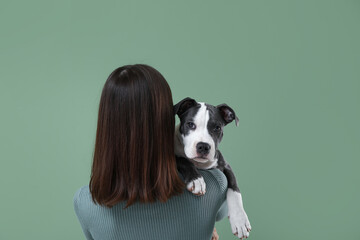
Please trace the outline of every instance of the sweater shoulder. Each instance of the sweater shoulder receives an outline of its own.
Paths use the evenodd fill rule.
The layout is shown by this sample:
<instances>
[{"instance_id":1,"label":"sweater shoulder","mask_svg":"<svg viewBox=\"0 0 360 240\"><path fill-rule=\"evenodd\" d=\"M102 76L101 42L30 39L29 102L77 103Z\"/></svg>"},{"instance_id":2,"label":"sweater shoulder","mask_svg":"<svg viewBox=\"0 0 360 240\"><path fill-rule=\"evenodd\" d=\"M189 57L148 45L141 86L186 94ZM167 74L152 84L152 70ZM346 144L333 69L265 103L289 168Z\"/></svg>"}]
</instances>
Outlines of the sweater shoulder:
<instances>
[{"instance_id":1,"label":"sweater shoulder","mask_svg":"<svg viewBox=\"0 0 360 240\"><path fill-rule=\"evenodd\" d=\"M89 186L87 185L80 187L75 193L73 197L73 202L76 203L80 202L81 201L85 198L88 198L90 193L89 188Z\"/></svg>"},{"instance_id":2,"label":"sweater shoulder","mask_svg":"<svg viewBox=\"0 0 360 240\"><path fill-rule=\"evenodd\" d=\"M221 194L225 193L227 189L228 185L228 182L226 177L224 173L218 169L216 168L212 169L206 170L201 170L199 169L202 176L204 177L205 181L205 182L210 181L214 182Z\"/></svg>"},{"instance_id":3,"label":"sweater shoulder","mask_svg":"<svg viewBox=\"0 0 360 240\"><path fill-rule=\"evenodd\" d=\"M86 214L86 208L90 206L92 200L88 185L87 185L80 187L75 193L73 197L73 206L76 213L78 217L81 217L85 212Z\"/></svg>"}]
</instances>

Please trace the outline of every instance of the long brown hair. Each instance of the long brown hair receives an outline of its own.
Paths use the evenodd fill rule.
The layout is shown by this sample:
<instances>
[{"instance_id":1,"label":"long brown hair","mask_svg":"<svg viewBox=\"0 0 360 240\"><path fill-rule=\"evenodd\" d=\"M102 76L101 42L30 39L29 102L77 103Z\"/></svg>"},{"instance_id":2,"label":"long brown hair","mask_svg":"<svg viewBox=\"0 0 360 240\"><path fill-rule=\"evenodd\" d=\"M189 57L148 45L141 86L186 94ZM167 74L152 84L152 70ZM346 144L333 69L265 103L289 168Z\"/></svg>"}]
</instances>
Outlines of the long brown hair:
<instances>
[{"instance_id":1,"label":"long brown hair","mask_svg":"<svg viewBox=\"0 0 360 240\"><path fill-rule=\"evenodd\" d=\"M163 76L157 70L147 65L137 64L135 65L128 65L115 69L108 78L103 88L100 101L94 154L89 186L93 202L110 207L123 200L127 201L126 208L136 201L145 202L153 202L157 200L164 202L173 195L182 193L184 184L178 176L174 151L174 134L175 120L171 90Z\"/></svg>"}]
</instances>

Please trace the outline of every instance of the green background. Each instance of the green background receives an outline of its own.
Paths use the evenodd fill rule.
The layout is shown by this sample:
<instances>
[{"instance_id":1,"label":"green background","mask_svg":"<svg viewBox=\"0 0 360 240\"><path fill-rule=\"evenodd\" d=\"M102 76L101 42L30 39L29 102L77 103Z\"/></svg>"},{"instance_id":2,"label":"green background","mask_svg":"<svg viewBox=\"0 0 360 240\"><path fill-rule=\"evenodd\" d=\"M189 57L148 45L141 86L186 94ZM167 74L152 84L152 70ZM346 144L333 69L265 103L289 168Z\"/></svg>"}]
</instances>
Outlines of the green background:
<instances>
[{"instance_id":1,"label":"green background","mask_svg":"<svg viewBox=\"0 0 360 240\"><path fill-rule=\"evenodd\" d=\"M110 72L121 65L137 63L149 64L159 70L170 83L175 103L187 96L213 104L226 103L235 110L240 120L239 128L232 124L225 128L225 136L220 148L236 174L244 200L244 204L253 228L250 239L360 239L359 219L360 145L360 1L351 0L260 1L254 0L194 1L30 1L0 1L0 108L1 112L0 137L0 239L84 239L83 234L73 209L73 196L78 187L88 184L95 136L98 104L102 87ZM221 239L236 239L231 233L229 222L225 219L216 224Z\"/></svg>"}]
</instances>

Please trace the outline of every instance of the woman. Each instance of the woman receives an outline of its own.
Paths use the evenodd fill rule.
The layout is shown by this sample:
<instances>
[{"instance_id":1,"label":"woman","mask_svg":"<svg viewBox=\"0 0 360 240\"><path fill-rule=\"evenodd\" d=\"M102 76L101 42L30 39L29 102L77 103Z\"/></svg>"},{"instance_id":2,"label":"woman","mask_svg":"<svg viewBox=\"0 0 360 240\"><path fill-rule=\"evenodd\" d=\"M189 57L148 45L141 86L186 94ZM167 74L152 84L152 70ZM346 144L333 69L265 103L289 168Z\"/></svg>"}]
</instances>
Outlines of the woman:
<instances>
[{"instance_id":1,"label":"woman","mask_svg":"<svg viewBox=\"0 0 360 240\"><path fill-rule=\"evenodd\" d=\"M203 196L195 196L185 190L182 176L177 171L174 150L174 134L175 120L171 91L166 81L158 71L147 65L136 64L120 67L112 72L105 83L100 100L96 137L90 183L77 191L74 197L74 208L83 230L87 239L103 240L114 239L210 239L215 236L214 222L224 217L227 212L225 201L227 184L227 180L223 173L216 169L204 171L200 171L207 183L207 193Z\"/></svg>"}]
</instances>

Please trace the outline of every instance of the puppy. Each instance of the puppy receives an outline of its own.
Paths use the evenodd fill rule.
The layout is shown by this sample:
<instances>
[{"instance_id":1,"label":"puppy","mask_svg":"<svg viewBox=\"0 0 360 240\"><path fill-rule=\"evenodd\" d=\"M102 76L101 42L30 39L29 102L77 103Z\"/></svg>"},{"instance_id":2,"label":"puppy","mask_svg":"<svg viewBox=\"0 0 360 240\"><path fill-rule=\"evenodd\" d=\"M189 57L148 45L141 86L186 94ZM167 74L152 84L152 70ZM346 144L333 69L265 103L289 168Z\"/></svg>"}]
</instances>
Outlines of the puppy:
<instances>
[{"instance_id":1,"label":"puppy","mask_svg":"<svg viewBox=\"0 0 360 240\"><path fill-rule=\"evenodd\" d=\"M233 109L225 104L215 106L202 102L198 102L191 98L185 98L174 106L174 114L177 114L180 119L180 124L175 127L175 151L177 162L179 172L183 175L188 190L197 195L204 195L206 190L206 185L204 180L197 170L197 168L202 169L206 169L217 168L223 172L228 180L227 201L229 213L229 219L233 234L240 238L248 238L251 226L246 213L243 207L242 197L236 181L235 176L229 164L226 162L218 148L223 136L223 129L226 125L235 120L236 127L238 124L238 119Z\"/></svg>"}]
</instances>

